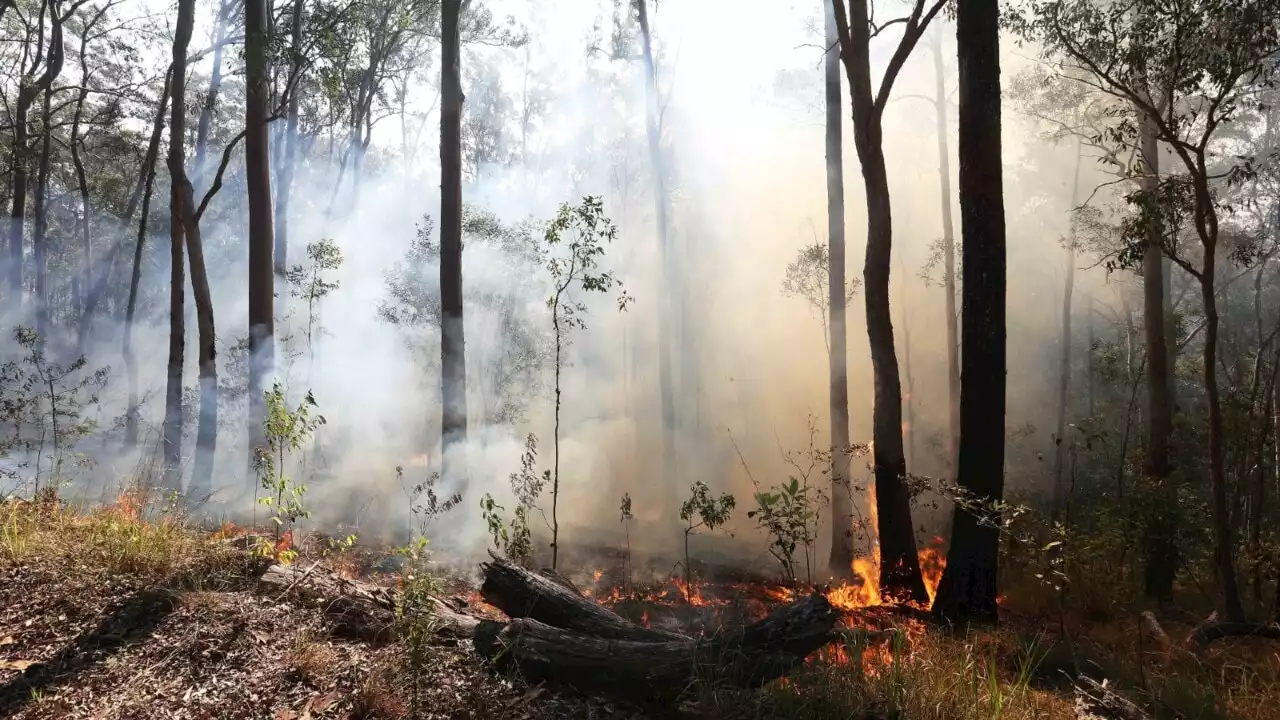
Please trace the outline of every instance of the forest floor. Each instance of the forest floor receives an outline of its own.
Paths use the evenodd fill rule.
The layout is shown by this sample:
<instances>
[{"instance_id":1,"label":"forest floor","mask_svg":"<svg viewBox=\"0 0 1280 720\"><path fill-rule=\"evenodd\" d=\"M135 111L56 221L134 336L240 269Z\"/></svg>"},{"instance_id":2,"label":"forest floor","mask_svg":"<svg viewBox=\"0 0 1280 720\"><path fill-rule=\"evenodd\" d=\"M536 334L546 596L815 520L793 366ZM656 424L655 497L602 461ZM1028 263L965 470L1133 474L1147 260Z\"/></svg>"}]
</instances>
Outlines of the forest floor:
<instances>
[{"instance_id":1,"label":"forest floor","mask_svg":"<svg viewBox=\"0 0 1280 720\"><path fill-rule=\"evenodd\" d=\"M881 645L829 646L794 675L756 692L696 686L679 707L642 708L499 676L486 669L464 640L433 640L412 672L408 649L399 641L376 644L339 637L322 611L301 605L258 582L250 555L222 532L197 531L166 517L150 517L129 504L91 511L11 500L0 502L0 718L170 719L261 718L272 720L471 718L875 718L914 720L1060 719L1084 717L1073 681L1078 669L1108 680L1152 717L1273 719L1280 700L1280 643L1227 640L1196 656L1182 650L1178 640L1191 626L1167 626L1174 643L1153 653L1135 617L1071 621L1011 611L1002 630L956 638L928 630L917 620L901 618ZM301 547L296 561L394 587L398 577L370 566L371 553L349 548L336 554L331 543L323 551ZM440 591L471 599L477 613L487 612L464 581L441 579ZM1071 643L1057 639L1069 622ZM1109 716L1134 720L1118 708Z\"/></svg>"}]
</instances>

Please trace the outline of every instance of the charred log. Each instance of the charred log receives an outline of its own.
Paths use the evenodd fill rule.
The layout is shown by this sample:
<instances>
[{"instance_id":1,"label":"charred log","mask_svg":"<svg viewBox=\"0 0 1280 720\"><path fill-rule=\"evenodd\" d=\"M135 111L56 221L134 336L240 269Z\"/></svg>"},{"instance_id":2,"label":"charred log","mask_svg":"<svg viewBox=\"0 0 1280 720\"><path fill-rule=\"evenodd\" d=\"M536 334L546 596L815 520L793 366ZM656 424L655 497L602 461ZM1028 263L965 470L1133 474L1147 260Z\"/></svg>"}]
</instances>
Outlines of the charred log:
<instances>
[{"instance_id":1,"label":"charred log","mask_svg":"<svg viewBox=\"0 0 1280 720\"><path fill-rule=\"evenodd\" d=\"M1218 615L1215 611L1206 621L1195 628L1188 638L1187 644L1193 652L1202 650L1214 641L1231 637L1252 637L1270 639L1280 639L1280 624L1271 624L1244 622L1222 622L1218 620Z\"/></svg>"},{"instance_id":2,"label":"charred log","mask_svg":"<svg viewBox=\"0 0 1280 720\"><path fill-rule=\"evenodd\" d=\"M607 638L574 629L554 627L532 616L519 617L506 625L482 620L475 632L475 650L500 669L513 670L529 682L570 685L584 691L611 694L645 702L674 700L698 680L751 688L784 676L802 665L807 656L835 639L834 628L839 615L823 595L815 594L796 603L775 609L769 616L752 625L699 639L685 638L661 641ZM620 629L609 623L601 626L616 634Z\"/></svg>"},{"instance_id":3,"label":"charred log","mask_svg":"<svg viewBox=\"0 0 1280 720\"><path fill-rule=\"evenodd\" d=\"M495 556L493 561L482 564L484 580L479 592L483 599L513 619L528 618L548 626L604 640L625 640L648 643L689 640L685 636L670 632L645 628L635 625L612 611L586 598L574 589L571 583L527 570Z\"/></svg>"}]
</instances>

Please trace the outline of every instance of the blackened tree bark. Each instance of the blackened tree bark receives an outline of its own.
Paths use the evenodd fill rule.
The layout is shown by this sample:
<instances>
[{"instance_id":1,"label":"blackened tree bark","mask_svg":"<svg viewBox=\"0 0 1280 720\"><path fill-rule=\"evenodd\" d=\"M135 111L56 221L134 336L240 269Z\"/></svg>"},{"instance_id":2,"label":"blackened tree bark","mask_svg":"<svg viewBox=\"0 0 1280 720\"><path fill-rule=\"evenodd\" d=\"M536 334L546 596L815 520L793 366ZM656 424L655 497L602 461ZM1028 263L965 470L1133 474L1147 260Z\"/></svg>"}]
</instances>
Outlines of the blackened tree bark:
<instances>
[{"instance_id":1,"label":"blackened tree bark","mask_svg":"<svg viewBox=\"0 0 1280 720\"><path fill-rule=\"evenodd\" d=\"M838 36L832 4L835 0L824 0L825 40L829 48L824 59L824 73L826 124L825 145L828 216L829 344L829 407L831 427L832 465L831 471L832 537L828 569L836 578L851 575L855 552L852 513L847 362L845 221L840 66Z\"/></svg>"},{"instance_id":2,"label":"blackened tree bark","mask_svg":"<svg viewBox=\"0 0 1280 720\"><path fill-rule=\"evenodd\" d=\"M874 378L873 457L880 551L880 586L883 595L927 604L929 598L921 576L911 513L909 492L904 481L906 473L902 421L902 393L892 325L889 288L892 253L892 218L887 173L882 144L882 120L884 108L898 73L921 35L946 2L939 0L926 8L926 0L915 0L909 16L876 27L871 23L867 0L850 0L847 15L843 0L833 3L842 56L850 86L855 145L861 162L867 207L868 237L863 271L866 318ZM873 93L869 52L870 39L886 26L903 24L903 36L890 60L878 89Z\"/></svg>"},{"instance_id":3,"label":"blackened tree bark","mask_svg":"<svg viewBox=\"0 0 1280 720\"><path fill-rule=\"evenodd\" d=\"M467 432L467 411L462 276L461 199L461 117L463 97L460 85L460 17L466 0L443 0L442 32L441 205L440 260L442 384L442 476L456 492L464 492L467 482L465 448Z\"/></svg>"},{"instance_id":4,"label":"blackened tree bark","mask_svg":"<svg viewBox=\"0 0 1280 720\"><path fill-rule=\"evenodd\" d=\"M181 492L181 443L183 430L182 391L185 338L184 228L182 222L183 193L179 177L173 177L171 184L170 240L171 246L170 327L165 410L163 434L164 486L167 491ZM172 176L174 168L181 169L184 165L186 57L194 22L194 0L180 0L173 44L171 73L172 107L169 130L168 164Z\"/></svg>"},{"instance_id":5,"label":"blackened tree bark","mask_svg":"<svg viewBox=\"0 0 1280 720\"><path fill-rule=\"evenodd\" d=\"M1147 389L1145 470L1153 489L1163 487L1171 475L1169 444L1172 431L1172 399L1165 310L1166 296L1163 243L1159 224L1151 223L1147 229L1148 237L1143 256L1143 282L1146 373ZM1144 594L1160 602L1171 602L1178 561L1178 554L1168 513L1158 506L1152 509L1144 542ZM1139 151L1142 168L1141 186L1145 192L1154 193L1159 185L1159 145L1153 122L1139 110L1140 120Z\"/></svg>"},{"instance_id":6,"label":"blackened tree bark","mask_svg":"<svg viewBox=\"0 0 1280 720\"><path fill-rule=\"evenodd\" d=\"M269 87L268 56L268 3L264 0L245 0L245 21L247 87L246 100L246 164L249 225L248 313L249 331L249 467L254 467L259 450L265 443L266 410L264 397L265 383L274 366L273 269L272 265L273 239L268 116ZM251 471L250 484L256 482Z\"/></svg>"},{"instance_id":7,"label":"blackened tree bark","mask_svg":"<svg viewBox=\"0 0 1280 720\"><path fill-rule=\"evenodd\" d=\"M998 554L1000 538L999 517L993 506L1003 495L1006 384L1006 259L1002 177L1000 84L999 73L999 14L996 0L959 0L956 11L959 73L959 175L963 262L961 430L957 480L966 497L955 507L951 543L945 568L933 606L933 614L944 622L997 621Z\"/></svg>"},{"instance_id":8,"label":"blackened tree bark","mask_svg":"<svg viewBox=\"0 0 1280 720\"><path fill-rule=\"evenodd\" d=\"M673 271L674 249L671 242L669 223L669 200L665 164L662 159L658 90L647 4L646 0L635 0L635 8L641 33L646 102L646 128L654 193L655 213L659 243L660 287L658 330L658 363L661 412L662 472L663 492L673 491L680 481L675 448L675 433L677 425L674 375L671 344L676 332L672 296L680 290L673 285L678 281Z\"/></svg>"},{"instance_id":9,"label":"blackened tree bark","mask_svg":"<svg viewBox=\"0 0 1280 720\"><path fill-rule=\"evenodd\" d=\"M124 218L124 224L128 223L137 205L137 199L141 195L141 208L138 234L133 256L132 270L126 307L122 354L126 369L128 392L128 403L125 415L125 447L130 448L136 447L138 439L139 385L136 357L133 351L132 340L150 207L161 136L165 125L164 117L170 95L173 73L171 68L168 73L159 99L151 136L135 190Z\"/></svg>"},{"instance_id":10,"label":"blackened tree bark","mask_svg":"<svg viewBox=\"0 0 1280 720\"><path fill-rule=\"evenodd\" d=\"M943 228L943 246L946 338L947 342L948 400L948 443L947 447L948 479L954 482L956 474L960 423L960 379L958 318L956 304L956 284L955 241L952 211L951 173L949 159L948 96L946 90L941 28L937 27L932 37L932 51L934 56L936 133L938 146L941 213Z\"/></svg>"}]
</instances>

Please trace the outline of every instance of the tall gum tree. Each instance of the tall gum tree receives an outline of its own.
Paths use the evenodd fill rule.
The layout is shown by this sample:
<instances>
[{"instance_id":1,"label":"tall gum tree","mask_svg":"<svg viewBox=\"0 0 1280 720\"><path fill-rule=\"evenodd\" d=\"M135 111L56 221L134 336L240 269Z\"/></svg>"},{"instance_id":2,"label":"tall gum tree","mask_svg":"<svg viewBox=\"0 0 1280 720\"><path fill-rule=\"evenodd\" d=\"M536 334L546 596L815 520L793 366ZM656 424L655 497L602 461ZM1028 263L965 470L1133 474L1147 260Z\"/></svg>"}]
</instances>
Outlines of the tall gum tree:
<instances>
[{"instance_id":1,"label":"tall gum tree","mask_svg":"<svg viewBox=\"0 0 1280 720\"><path fill-rule=\"evenodd\" d=\"M461 121L463 99L460 76L460 18L470 3L465 0L444 0L442 20L441 186L440 271L441 312L442 448L442 477L457 492L464 492L467 484L465 445L468 431L462 273Z\"/></svg>"},{"instance_id":2,"label":"tall gum tree","mask_svg":"<svg viewBox=\"0 0 1280 720\"><path fill-rule=\"evenodd\" d=\"M178 177L183 176L185 123L186 56L194 24L194 0L180 0L173 43L170 86L172 94L168 164L173 180L171 184L170 243L170 325L163 432L164 483L167 490L177 492L181 490L181 446L183 430L182 398L185 343L185 256L184 249L185 233L182 221L183 192Z\"/></svg>"},{"instance_id":3,"label":"tall gum tree","mask_svg":"<svg viewBox=\"0 0 1280 720\"><path fill-rule=\"evenodd\" d=\"M931 611L943 622L963 625L973 621L994 623L997 619L998 556L1000 539L998 504L1003 495L1006 385L1006 255L1002 171L999 42L999 12L996 0L959 0L956 11L959 76L959 174L962 256L965 278L962 289L961 416L958 480L961 495L954 510L953 531L946 564Z\"/></svg>"},{"instance_id":4,"label":"tall gum tree","mask_svg":"<svg viewBox=\"0 0 1280 720\"><path fill-rule=\"evenodd\" d=\"M829 400L832 461L831 475L832 537L828 569L837 578L851 574L855 554L852 513L847 361L845 216L844 195L842 120L838 35L833 4L838 0L824 0L825 41L828 47L824 59L825 134L825 159L828 214Z\"/></svg>"},{"instance_id":5,"label":"tall gum tree","mask_svg":"<svg viewBox=\"0 0 1280 720\"><path fill-rule=\"evenodd\" d=\"M248 287L249 359L249 408L248 427L250 468L255 463L258 450L265 442L266 409L264 395L266 380L274 365L273 231L268 118L268 9L266 0L245 0L246 84L246 120L245 137L249 248Z\"/></svg>"},{"instance_id":6,"label":"tall gum tree","mask_svg":"<svg viewBox=\"0 0 1280 720\"><path fill-rule=\"evenodd\" d=\"M842 59L849 80L855 145L862 167L868 219L867 242L863 273L866 319L874 379L874 409L873 424L875 501L877 506L881 592L888 596L927 604L928 596L920 570L908 491L903 436L902 391L891 316L889 285L892 261L892 216L887 170L883 150L882 117L897 75L927 26L945 5L945 0L926 4L926 0L915 0L909 15L877 24L871 19L868 0L849 0L847 13L844 0L836 0L833 5ZM902 36L873 95L870 61L870 41L882 31L902 24Z\"/></svg>"},{"instance_id":7,"label":"tall gum tree","mask_svg":"<svg viewBox=\"0 0 1280 720\"><path fill-rule=\"evenodd\" d=\"M675 372L672 366L673 340L676 336L676 311L672 299L678 292L675 284L681 282L674 270L675 250L672 246L669 215L670 203L665 164L662 157L659 97L647 0L633 0L641 35L646 105L645 121L654 198L660 262L658 337L657 342L660 404L661 410L662 474L664 491L680 483L674 436L678 422L675 395Z\"/></svg>"}]
</instances>

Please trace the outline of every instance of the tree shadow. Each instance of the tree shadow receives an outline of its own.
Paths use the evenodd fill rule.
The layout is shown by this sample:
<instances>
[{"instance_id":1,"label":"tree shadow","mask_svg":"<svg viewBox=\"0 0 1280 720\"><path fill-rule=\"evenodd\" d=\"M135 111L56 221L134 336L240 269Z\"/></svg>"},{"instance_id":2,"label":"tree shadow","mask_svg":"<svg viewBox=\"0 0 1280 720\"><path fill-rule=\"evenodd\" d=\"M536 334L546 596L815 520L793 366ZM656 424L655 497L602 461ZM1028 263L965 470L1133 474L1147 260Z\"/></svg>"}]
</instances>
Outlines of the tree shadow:
<instances>
[{"instance_id":1,"label":"tree shadow","mask_svg":"<svg viewBox=\"0 0 1280 720\"><path fill-rule=\"evenodd\" d=\"M57 684L63 684L77 677L81 672L128 647L145 641L178 606L177 598L168 590L148 589L135 593L109 609L101 622L93 629L78 636L51 658L26 668L21 674L0 686L0 717L10 717L31 701L38 692Z\"/></svg>"}]
</instances>

